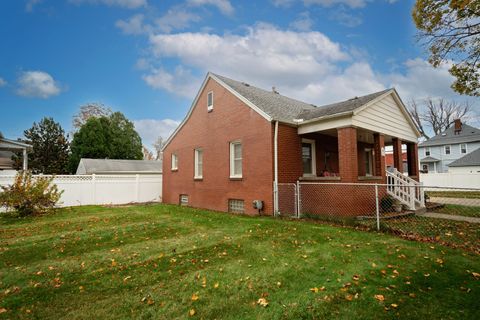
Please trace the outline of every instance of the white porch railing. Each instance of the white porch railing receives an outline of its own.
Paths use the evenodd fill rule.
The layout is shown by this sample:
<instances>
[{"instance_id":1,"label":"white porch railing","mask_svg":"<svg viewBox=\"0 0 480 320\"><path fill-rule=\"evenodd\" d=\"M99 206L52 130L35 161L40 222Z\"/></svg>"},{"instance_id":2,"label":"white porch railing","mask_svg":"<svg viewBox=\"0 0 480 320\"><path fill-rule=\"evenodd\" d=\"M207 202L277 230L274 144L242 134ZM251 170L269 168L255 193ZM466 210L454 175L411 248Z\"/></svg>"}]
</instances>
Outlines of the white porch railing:
<instances>
[{"instance_id":1,"label":"white porch railing","mask_svg":"<svg viewBox=\"0 0 480 320\"><path fill-rule=\"evenodd\" d=\"M387 178L387 190L388 194L399 201L406 206L411 210L424 207L424 191L422 187L422 184L407 176L402 173L394 168L392 172L388 171L386 172Z\"/></svg>"}]
</instances>

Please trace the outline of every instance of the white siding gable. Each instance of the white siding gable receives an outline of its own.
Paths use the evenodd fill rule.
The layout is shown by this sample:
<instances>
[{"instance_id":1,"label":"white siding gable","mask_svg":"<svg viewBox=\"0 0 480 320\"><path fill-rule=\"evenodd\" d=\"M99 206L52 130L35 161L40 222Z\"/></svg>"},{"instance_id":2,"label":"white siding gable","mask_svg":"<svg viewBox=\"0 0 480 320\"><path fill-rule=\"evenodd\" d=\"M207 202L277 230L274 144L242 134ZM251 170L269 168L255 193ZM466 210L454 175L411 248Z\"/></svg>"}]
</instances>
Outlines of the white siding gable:
<instances>
[{"instance_id":1,"label":"white siding gable","mask_svg":"<svg viewBox=\"0 0 480 320\"><path fill-rule=\"evenodd\" d=\"M355 113L352 118L352 124L355 126L365 128L373 131L400 138L405 141L417 142L417 134L403 106L393 98L393 93L392 93Z\"/></svg>"}]
</instances>

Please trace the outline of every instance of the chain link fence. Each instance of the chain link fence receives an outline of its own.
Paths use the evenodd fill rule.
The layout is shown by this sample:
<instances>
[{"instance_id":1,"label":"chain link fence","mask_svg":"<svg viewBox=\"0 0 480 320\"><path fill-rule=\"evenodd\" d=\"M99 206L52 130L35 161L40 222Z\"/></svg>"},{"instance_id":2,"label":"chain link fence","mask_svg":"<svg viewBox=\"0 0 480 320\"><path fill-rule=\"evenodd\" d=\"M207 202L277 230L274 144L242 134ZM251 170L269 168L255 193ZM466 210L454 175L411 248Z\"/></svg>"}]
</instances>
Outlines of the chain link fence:
<instances>
[{"instance_id":1,"label":"chain link fence","mask_svg":"<svg viewBox=\"0 0 480 320\"><path fill-rule=\"evenodd\" d=\"M411 187L411 191L406 190L418 199L418 194L422 192L422 202L416 200L413 207L411 201L406 201L394 193L391 185L383 184L354 184L332 183L300 182L296 184L287 184L279 188L279 207L280 215L293 216L300 218L327 222L337 225L354 227L359 229L386 232L413 240L436 242L455 247L461 247L475 252L480 253L480 189L448 188L416 185Z\"/></svg>"}]
</instances>

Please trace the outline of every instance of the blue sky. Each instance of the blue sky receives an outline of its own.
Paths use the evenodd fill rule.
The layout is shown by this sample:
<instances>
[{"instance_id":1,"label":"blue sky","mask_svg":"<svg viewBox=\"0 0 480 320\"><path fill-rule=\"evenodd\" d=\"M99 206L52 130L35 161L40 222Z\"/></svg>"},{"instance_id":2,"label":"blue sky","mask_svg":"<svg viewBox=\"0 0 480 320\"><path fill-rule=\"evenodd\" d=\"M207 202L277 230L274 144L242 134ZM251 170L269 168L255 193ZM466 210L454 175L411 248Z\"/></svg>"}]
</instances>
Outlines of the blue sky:
<instances>
[{"instance_id":1,"label":"blue sky","mask_svg":"<svg viewBox=\"0 0 480 320\"><path fill-rule=\"evenodd\" d=\"M319 105L395 86L405 101L441 97L463 101L468 99L454 94L449 87L452 80L445 65L436 70L427 65L425 51L415 40L415 29L410 16L413 0L280 0L254 1L210 0L157 1L148 0L2 0L0 5L0 130L8 138L20 138L24 130L46 115L60 122L66 131L71 131L71 121L79 106L88 102L102 103L123 113L134 122L147 148L159 134L166 138L186 113L207 71L211 71L268 89L274 86L283 94ZM478 102L470 97L473 104Z\"/></svg>"}]
</instances>

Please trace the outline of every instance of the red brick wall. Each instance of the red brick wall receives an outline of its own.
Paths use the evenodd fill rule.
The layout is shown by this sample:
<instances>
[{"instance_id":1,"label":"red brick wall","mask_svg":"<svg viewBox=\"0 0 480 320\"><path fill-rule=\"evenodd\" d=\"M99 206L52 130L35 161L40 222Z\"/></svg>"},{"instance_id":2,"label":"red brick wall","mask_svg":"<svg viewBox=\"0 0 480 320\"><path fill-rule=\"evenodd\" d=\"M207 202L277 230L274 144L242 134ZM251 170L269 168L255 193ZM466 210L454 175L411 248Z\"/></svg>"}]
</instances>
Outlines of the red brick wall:
<instances>
[{"instance_id":1,"label":"red brick wall","mask_svg":"<svg viewBox=\"0 0 480 320\"><path fill-rule=\"evenodd\" d=\"M265 213L273 214L273 149L272 124L265 119L213 80L209 79L190 117L164 151L163 172L163 202L168 203L178 204L180 194L188 194L190 206L222 211L228 211L228 199L243 199L245 203L245 209L247 214L258 214L252 206L252 201L256 199L263 200L265 204ZM230 179L230 156L229 143L239 139L242 143L243 178L237 181ZM194 181L194 148L203 148L203 181ZM214 92L214 108L212 112L207 112L207 94L210 90ZM178 157L178 172L171 172L171 153L176 153Z\"/></svg>"}]
</instances>

